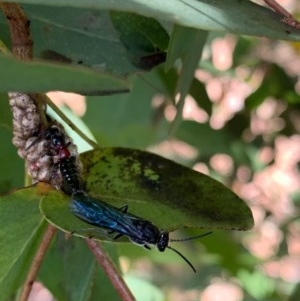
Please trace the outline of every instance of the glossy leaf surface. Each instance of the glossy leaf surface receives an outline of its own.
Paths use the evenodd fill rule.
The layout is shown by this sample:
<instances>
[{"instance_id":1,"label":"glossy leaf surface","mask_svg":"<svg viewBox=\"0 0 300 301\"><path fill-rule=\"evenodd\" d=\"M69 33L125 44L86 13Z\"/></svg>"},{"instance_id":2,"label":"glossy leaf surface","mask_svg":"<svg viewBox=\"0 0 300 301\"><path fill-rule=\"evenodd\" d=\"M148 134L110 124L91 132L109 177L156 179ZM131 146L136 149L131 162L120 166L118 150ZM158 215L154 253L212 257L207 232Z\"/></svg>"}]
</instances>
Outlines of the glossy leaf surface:
<instances>
[{"instance_id":1,"label":"glossy leaf surface","mask_svg":"<svg viewBox=\"0 0 300 301\"><path fill-rule=\"evenodd\" d=\"M51 187L42 183L38 183L36 193L40 195L42 198L40 205L40 210L42 214L48 221L61 230L68 233L68 235L74 235L82 237L88 237L101 238L107 236L107 232L89 225L75 217L71 212L70 207L70 197L60 191L52 189Z\"/></svg>"},{"instance_id":2,"label":"glossy leaf surface","mask_svg":"<svg viewBox=\"0 0 300 301\"><path fill-rule=\"evenodd\" d=\"M0 179L0 195L6 193L10 191L16 187L20 187L23 182L22 178L24 174L24 165L23 161L19 158L12 143L12 130L11 132L12 117L11 110L8 103L8 99L7 95L0 94L0 112L1 117L0 126L1 148L0 157L1 166Z\"/></svg>"},{"instance_id":3,"label":"glossy leaf surface","mask_svg":"<svg viewBox=\"0 0 300 301\"><path fill-rule=\"evenodd\" d=\"M106 148L84 153L82 157L87 191L118 206L128 205L130 211L137 215L156 223L162 228L170 230L183 227L224 228L245 230L251 228L253 221L250 210L240 198L222 184L205 175L180 165L172 161L151 153L142 151L122 148Z\"/></svg>"},{"instance_id":4,"label":"glossy leaf surface","mask_svg":"<svg viewBox=\"0 0 300 301\"><path fill-rule=\"evenodd\" d=\"M81 154L84 167L83 176L86 183L86 189L90 195L119 208L125 205L129 206L128 212L144 219L150 221L162 229L169 231L187 227L212 228L247 230L253 226L253 218L250 210L244 202L229 189L220 183L205 175L182 166L174 162L151 153L131 149L119 148L103 148ZM61 194L61 199L57 199L58 192L50 191L43 200L41 207L43 213L49 221L70 232L74 231L85 236L107 236L107 231L99 229L95 231L87 224L72 216L69 209L68 203L70 199L66 198Z\"/></svg>"},{"instance_id":5,"label":"glossy leaf surface","mask_svg":"<svg viewBox=\"0 0 300 301\"><path fill-rule=\"evenodd\" d=\"M51 292L57 300L64 301L72 300L76 301L103 300L121 300L109 281L101 267L97 263L93 255L89 250L84 240L73 238L66 239L63 233L58 232L50 248L47 253L39 274L39 278L43 283Z\"/></svg>"},{"instance_id":6,"label":"glossy leaf surface","mask_svg":"<svg viewBox=\"0 0 300 301\"><path fill-rule=\"evenodd\" d=\"M79 0L75 1L71 0L17 0L16 2L23 3L44 5L78 7L84 8L86 7L90 8L118 10L132 12L138 12L143 15L159 18L185 26L208 30L226 31L240 34L264 36L272 38L298 40L300 39L299 31L288 26L280 22L281 16L268 9L256 4L249 0L213 0L171 0L167 1L153 0L150 2L147 0L129 0L125 1L121 0L110 1L104 0Z\"/></svg>"},{"instance_id":7,"label":"glossy leaf surface","mask_svg":"<svg viewBox=\"0 0 300 301\"><path fill-rule=\"evenodd\" d=\"M39 61L31 62L22 62L11 57L0 53L0 75L1 79L0 88L0 92L11 91L44 91L55 90L70 91L85 94L86 92L95 94L100 93L118 91L128 91L129 87L124 80L109 75L94 71L84 67L68 65L54 64Z\"/></svg>"},{"instance_id":8,"label":"glossy leaf surface","mask_svg":"<svg viewBox=\"0 0 300 301\"><path fill-rule=\"evenodd\" d=\"M5 300L23 284L32 259L35 253L46 225L39 211L39 205L40 196L36 194L36 187L32 187L15 191L9 195L0 197L0 267L0 300Z\"/></svg>"},{"instance_id":9,"label":"glossy leaf surface","mask_svg":"<svg viewBox=\"0 0 300 301\"><path fill-rule=\"evenodd\" d=\"M133 65L144 70L150 70L157 65L165 61L166 57L166 52L169 42L169 36L165 29L154 19L134 14L112 11L110 15L115 28L118 32L120 41L127 50L128 56Z\"/></svg>"}]
</instances>

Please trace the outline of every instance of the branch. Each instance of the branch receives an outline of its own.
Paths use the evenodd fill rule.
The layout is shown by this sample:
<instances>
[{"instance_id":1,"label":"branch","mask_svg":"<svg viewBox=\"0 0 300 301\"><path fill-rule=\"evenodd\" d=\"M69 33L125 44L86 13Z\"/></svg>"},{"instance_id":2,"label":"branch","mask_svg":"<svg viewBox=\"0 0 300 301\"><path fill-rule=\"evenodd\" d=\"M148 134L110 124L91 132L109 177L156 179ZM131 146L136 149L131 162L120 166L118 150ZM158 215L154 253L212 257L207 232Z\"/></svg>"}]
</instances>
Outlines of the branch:
<instances>
[{"instance_id":1,"label":"branch","mask_svg":"<svg viewBox=\"0 0 300 301\"><path fill-rule=\"evenodd\" d=\"M31 266L27 275L27 277L20 296L19 301L26 301L28 298L32 288L32 286L35 280L40 267L47 250L49 246L56 231L55 227L49 224L47 229L46 230L40 245L31 264Z\"/></svg>"},{"instance_id":2,"label":"branch","mask_svg":"<svg viewBox=\"0 0 300 301\"><path fill-rule=\"evenodd\" d=\"M124 281L118 270L110 258L104 250L100 244L95 241L90 239L86 239L86 242L89 247L94 255L96 259L101 266L115 288L119 295L123 301L135 301L135 299L128 287Z\"/></svg>"},{"instance_id":3,"label":"branch","mask_svg":"<svg viewBox=\"0 0 300 301\"><path fill-rule=\"evenodd\" d=\"M32 53L33 53L32 49L33 43L30 32L30 21L26 17L22 9L19 4L13 3L4 3L0 2L0 7L9 23L11 39L12 43L13 53L17 58L24 60L28 60L32 59Z\"/></svg>"},{"instance_id":4,"label":"branch","mask_svg":"<svg viewBox=\"0 0 300 301\"><path fill-rule=\"evenodd\" d=\"M300 23L296 20L294 19L293 15L288 12L287 10L274 0L264 0L264 2L276 12L282 15L283 17L284 18L280 21L287 24L288 25L297 29L300 29Z\"/></svg>"}]
</instances>

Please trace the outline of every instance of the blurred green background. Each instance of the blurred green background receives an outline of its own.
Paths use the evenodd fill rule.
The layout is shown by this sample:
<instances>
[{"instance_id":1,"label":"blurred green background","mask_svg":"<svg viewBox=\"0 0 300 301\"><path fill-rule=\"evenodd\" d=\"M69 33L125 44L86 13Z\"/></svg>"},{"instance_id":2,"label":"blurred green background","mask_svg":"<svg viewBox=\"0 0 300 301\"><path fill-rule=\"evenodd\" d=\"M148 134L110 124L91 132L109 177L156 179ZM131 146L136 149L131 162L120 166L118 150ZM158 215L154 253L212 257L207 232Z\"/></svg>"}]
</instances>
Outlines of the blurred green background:
<instances>
[{"instance_id":1,"label":"blurred green background","mask_svg":"<svg viewBox=\"0 0 300 301\"><path fill-rule=\"evenodd\" d=\"M147 72L134 72L128 78L132 91L127 94L104 96L77 96L60 93L48 94L77 125L96 139L100 146L119 146L149 150L205 173L224 183L245 200L252 210L255 221L255 229L245 232L219 230L205 238L184 243L173 244L196 266L197 274L193 274L189 268L177 255L170 252L160 253L155 250L148 251L130 244L104 244L120 266L130 287L138 300L208 301L223 300L230 301L249 300L298 300L300 295L300 223L299 219L300 185L299 163L300 159L300 114L299 43L248 37L225 33L209 32L203 44L202 58L196 69L186 96L182 82L188 84L188 79L181 80L185 56L180 54L166 74L164 63ZM6 94L0 94L0 137L1 141L0 162L0 189L1 195L24 185L24 166L11 143L12 136L11 115ZM60 261L55 249L63 239L59 234L46 259L39 276L39 281L51 290L51 281L49 274L57 272L49 270L54 258ZM102 292L94 292L95 296L108 294L110 300L119 300L98 268L94 267L92 272L98 275L95 281L106 281ZM73 238L67 243L77 245L78 255L66 255L67 260L74 256L79 259L85 250L81 240ZM198 230L171 232L171 238L188 237L199 234ZM88 149L87 144L73 136L81 152ZM132 62L132 51L124 46L123 52L129 54L126 63ZM51 295L46 295L43 300L51 300ZM35 290L40 291L44 288L37 285ZM30 300L42 300L33 295ZM191 48L194 41L184 47ZM297 1L292 1L296 9Z\"/></svg>"}]
</instances>

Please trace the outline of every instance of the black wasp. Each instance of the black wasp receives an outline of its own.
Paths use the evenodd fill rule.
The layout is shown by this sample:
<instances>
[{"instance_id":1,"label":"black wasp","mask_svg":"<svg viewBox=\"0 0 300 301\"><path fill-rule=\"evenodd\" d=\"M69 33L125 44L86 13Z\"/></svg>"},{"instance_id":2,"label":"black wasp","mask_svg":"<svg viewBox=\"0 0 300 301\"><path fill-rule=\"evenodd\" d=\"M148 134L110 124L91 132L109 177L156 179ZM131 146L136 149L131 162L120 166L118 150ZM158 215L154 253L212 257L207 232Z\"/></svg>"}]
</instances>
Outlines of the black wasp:
<instances>
[{"instance_id":1,"label":"black wasp","mask_svg":"<svg viewBox=\"0 0 300 301\"><path fill-rule=\"evenodd\" d=\"M61 160L65 158L69 158L71 155L71 153L68 148L70 146L71 142L66 143L66 138L64 133L63 133L61 129L54 124L47 129L44 134L43 137L47 142L45 146L46 147L48 147L48 151L47 155L56 155L60 158L58 159Z\"/></svg>"},{"instance_id":2,"label":"black wasp","mask_svg":"<svg viewBox=\"0 0 300 301\"><path fill-rule=\"evenodd\" d=\"M161 230L151 222L138 217L127 212L127 206L119 208L114 207L98 199L93 198L84 193L76 193L72 195L71 204L71 210L73 214L82 220L90 224L109 230L109 233L117 233L114 239L116 239L124 235L128 237L132 242L145 247L147 249L151 249L149 245L155 245L160 252L164 252L166 248L171 249L184 259L194 272L196 272L196 270L187 258L182 255L179 251L169 246L169 242L180 241L185 241L202 237L212 233L208 232L194 237L178 240L169 238L169 233Z\"/></svg>"},{"instance_id":3,"label":"black wasp","mask_svg":"<svg viewBox=\"0 0 300 301\"><path fill-rule=\"evenodd\" d=\"M56 125L52 125L46 130L44 134L44 138L47 142L46 145L48 148L48 155L58 156L57 164L59 167L62 178L62 190L71 195L71 194L82 191L83 187L82 182L80 175L77 161L77 157L73 156L68 148L72 142L66 142L66 138L64 133Z\"/></svg>"},{"instance_id":4,"label":"black wasp","mask_svg":"<svg viewBox=\"0 0 300 301\"><path fill-rule=\"evenodd\" d=\"M145 247L147 249L151 249L149 245L155 245L160 252L164 252L167 248L175 252L196 272L195 268L188 259L177 250L168 245L171 242L191 240L205 236L212 232L208 232L194 237L178 240L169 238L169 232L159 230L159 228L149 221L143 219L127 212L128 206L117 208L98 199L93 198L84 192L82 182L76 161L77 158L71 154L68 147L71 144L66 142L65 136L57 126L51 126L45 132L44 139L48 141L47 145L48 149L48 155L58 156L58 162L60 171L63 181L62 188L67 194L72 195L70 205L71 211L75 216L89 224L108 230L111 233L117 233L115 240L123 235L128 237L132 242Z\"/></svg>"},{"instance_id":5,"label":"black wasp","mask_svg":"<svg viewBox=\"0 0 300 301\"><path fill-rule=\"evenodd\" d=\"M45 144L44 146L46 150L45 151L42 155L57 156L59 160L65 158L71 157L71 153L68 148L70 146L71 142L66 142L66 138L65 135L59 127L55 123L50 126L37 137L26 149L26 150L30 149L33 145L39 141L43 140L47 142Z\"/></svg>"},{"instance_id":6,"label":"black wasp","mask_svg":"<svg viewBox=\"0 0 300 301\"><path fill-rule=\"evenodd\" d=\"M68 194L72 195L71 194L82 190L82 182L80 176L78 165L77 158L76 156L72 155L69 149L71 142L67 142L65 134L61 128L55 123L54 123L48 127L27 149L29 149L32 145L40 140L44 140L45 142L44 146L45 150L42 155L55 156L55 159L53 168L59 168L61 174L62 180L62 190Z\"/></svg>"}]
</instances>

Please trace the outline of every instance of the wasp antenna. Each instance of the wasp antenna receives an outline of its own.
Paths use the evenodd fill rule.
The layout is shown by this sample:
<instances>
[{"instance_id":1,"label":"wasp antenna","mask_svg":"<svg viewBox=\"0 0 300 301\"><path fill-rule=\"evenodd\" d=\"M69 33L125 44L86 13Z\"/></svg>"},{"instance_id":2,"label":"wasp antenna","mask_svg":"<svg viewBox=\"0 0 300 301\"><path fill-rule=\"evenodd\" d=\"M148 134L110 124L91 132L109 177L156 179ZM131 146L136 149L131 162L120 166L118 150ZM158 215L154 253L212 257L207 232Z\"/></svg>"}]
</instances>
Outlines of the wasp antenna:
<instances>
[{"instance_id":1,"label":"wasp antenna","mask_svg":"<svg viewBox=\"0 0 300 301\"><path fill-rule=\"evenodd\" d=\"M196 236L180 239L170 239L170 242L180 242L192 240L204 237L205 236L212 234L212 231L207 232Z\"/></svg>"},{"instance_id":2,"label":"wasp antenna","mask_svg":"<svg viewBox=\"0 0 300 301\"><path fill-rule=\"evenodd\" d=\"M171 247L172 246L167 246L168 249L170 249L179 255L191 268L194 272L195 274L196 272L196 270L190 261L182 254L177 250Z\"/></svg>"}]
</instances>

